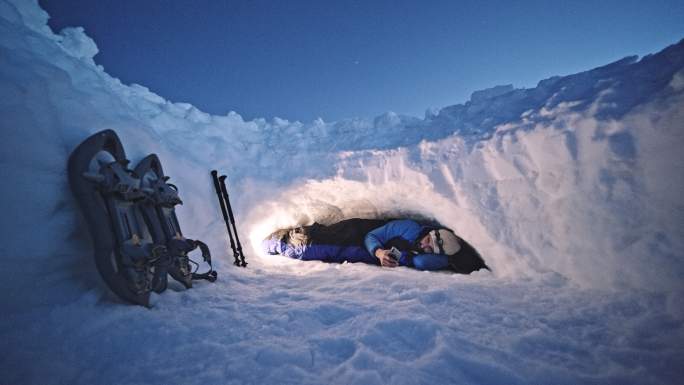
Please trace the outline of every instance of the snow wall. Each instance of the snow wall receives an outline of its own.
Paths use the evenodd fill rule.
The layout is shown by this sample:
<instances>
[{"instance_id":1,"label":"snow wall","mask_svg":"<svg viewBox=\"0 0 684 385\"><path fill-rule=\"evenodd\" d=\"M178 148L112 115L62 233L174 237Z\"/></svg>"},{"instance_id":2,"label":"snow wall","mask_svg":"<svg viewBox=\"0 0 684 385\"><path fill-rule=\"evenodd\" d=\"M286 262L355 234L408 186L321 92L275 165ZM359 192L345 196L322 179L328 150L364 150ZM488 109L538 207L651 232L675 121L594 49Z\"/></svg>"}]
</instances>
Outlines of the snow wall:
<instances>
[{"instance_id":1,"label":"snow wall","mask_svg":"<svg viewBox=\"0 0 684 385\"><path fill-rule=\"evenodd\" d=\"M501 86L474 93L469 102L428 113L421 119L389 113L373 119L351 119L338 122L292 122L281 119L244 121L237 112L215 117L184 103L173 103L139 85L124 85L92 61L98 47L81 28L68 28L55 35L46 24L48 16L34 1L0 1L0 111L3 136L0 169L4 178L2 228L5 238L0 247L3 277L0 285L7 308L17 310L33 305L63 303L73 300L84 290L103 285L95 271L87 229L67 184L66 165L69 153L88 135L107 128L116 129L133 163L150 153L157 153L186 203L178 211L186 236L205 240L213 250L220 271L233 269L209 173L214 168L226 173L243 243L253 245L277 227L315 222L328 223L344 218L413 215L432 217L449 226L479 249L493 270L492 279L537 279L552 276L579 286L611 289L630 288L683 293L684 155L684 46L682 42L642 59L628 58L584 73L544 80L533 90ZM245 244L251 263L267 270L276 260Z\"/></svg>"}]
</instances>

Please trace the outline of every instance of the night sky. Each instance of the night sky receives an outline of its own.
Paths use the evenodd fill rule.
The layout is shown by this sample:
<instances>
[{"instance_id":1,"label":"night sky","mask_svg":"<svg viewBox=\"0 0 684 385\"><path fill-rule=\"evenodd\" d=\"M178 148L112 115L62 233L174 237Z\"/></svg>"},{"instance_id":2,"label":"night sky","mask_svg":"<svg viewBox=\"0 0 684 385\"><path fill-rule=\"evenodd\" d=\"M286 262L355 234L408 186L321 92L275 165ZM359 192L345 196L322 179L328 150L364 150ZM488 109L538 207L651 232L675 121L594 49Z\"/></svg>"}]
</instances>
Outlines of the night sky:
<instances>
[{"instance_id":1,"label":"night sky","mask_svg":"<svg viewBox=\"0 0 684 385\"><path fill-rule=\"evenodd\" d=\"M310 121L321 116L326 121L355 117L373 117L387 111L422 117L425 110L465 102L473 91L501 84L512 84L517 87L533 87L540 79L584 71L630 55L654 53L684 37L684 1L425 1L210 1L39 0L51 16L50 25L56 32L67 26L83 26L101 50L94 60L123 83L139 83L173 102L189 102L212 115L236 111L246 119L279 117L291 120Z\"/></svg>"}]
</instances>

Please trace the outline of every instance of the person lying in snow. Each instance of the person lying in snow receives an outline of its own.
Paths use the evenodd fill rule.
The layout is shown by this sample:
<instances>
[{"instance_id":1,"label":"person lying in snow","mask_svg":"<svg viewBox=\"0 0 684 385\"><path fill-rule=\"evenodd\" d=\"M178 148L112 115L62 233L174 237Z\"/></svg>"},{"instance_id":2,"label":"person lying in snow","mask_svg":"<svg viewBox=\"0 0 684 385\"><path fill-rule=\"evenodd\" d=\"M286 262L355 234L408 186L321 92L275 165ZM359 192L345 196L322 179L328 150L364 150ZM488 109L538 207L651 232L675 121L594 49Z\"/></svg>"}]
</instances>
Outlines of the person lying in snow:
<instances>
[{"instance_id":1,"label":"person lying in snow","mask_svg":"<svg viewBox=\"0 0 684 385\"><path fill-rule=\"evenodd\" d=\"M264 240L262 246L265 252L272 255L279 254L288 257L303 260L315 260L332 263L348 262L353 263L360 262L388 267L405 266L423 270L452 270L458 273L467 274L482 268L489 269L475 249L447 228L421 223L410 219L390 220L376 220L353 218L327 226L316 223L310 226L303 226L295 228L278 230Z\"/></svg>"}]
</instances>

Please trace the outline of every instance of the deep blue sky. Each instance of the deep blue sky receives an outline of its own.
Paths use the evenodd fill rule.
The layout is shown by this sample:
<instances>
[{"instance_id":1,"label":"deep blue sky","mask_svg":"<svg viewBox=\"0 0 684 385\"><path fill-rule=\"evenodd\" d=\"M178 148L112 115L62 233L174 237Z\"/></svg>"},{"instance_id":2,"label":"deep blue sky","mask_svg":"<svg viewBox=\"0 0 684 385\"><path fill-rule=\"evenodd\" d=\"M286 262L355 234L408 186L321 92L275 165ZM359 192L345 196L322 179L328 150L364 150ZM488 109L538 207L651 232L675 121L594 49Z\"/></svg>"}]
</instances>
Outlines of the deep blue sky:
<instances>
[{"instance_id":1,"label":"deep blue sky","mask_svg":"<svg viewBox=\"0 0 684 385\"><path fill-rule=\"evenodd\" d=\"M326 122L351 117L372 117L389 110L421 117L427 108L440 107L465 102L473 91L501 84L530 88L543 78L583 71L634 54L642 55L655 52L684 38L684 1L649 0L589 1L422 1L382 0L350 1L248 0L234 1L204 0L183 1L71 0L39 0L51 16L50 25L56 32L65 26L83 26L101 50L94 60L125 83L139 83L173 102L188 102L209 113L224 114L233 109L247 119L259 117L309 121L321 116Z\"/></svg>"}]
</instances>

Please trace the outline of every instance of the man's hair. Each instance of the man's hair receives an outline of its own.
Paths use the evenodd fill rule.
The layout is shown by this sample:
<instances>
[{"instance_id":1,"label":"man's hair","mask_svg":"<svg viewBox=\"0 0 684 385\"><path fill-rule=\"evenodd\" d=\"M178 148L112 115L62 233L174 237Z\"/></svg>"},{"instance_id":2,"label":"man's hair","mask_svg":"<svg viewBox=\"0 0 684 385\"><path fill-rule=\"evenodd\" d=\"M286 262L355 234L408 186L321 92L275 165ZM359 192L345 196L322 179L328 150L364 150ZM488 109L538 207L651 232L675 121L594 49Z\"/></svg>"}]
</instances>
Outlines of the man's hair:
<instances>
[{"instance_id":1,"label":"man's hair","mask_svg":"<svg viewBox=\"0 0 684 385\"><path fill-rule=\"evenodd\" d=\"M461 249L455 254L449 257L449 261L452 268L456 273L467 274L479 270L483 268L491 271L491 269L487 266L479 253L468 243L462 239L460 239Z\"/></svg>"}]
</instances>

